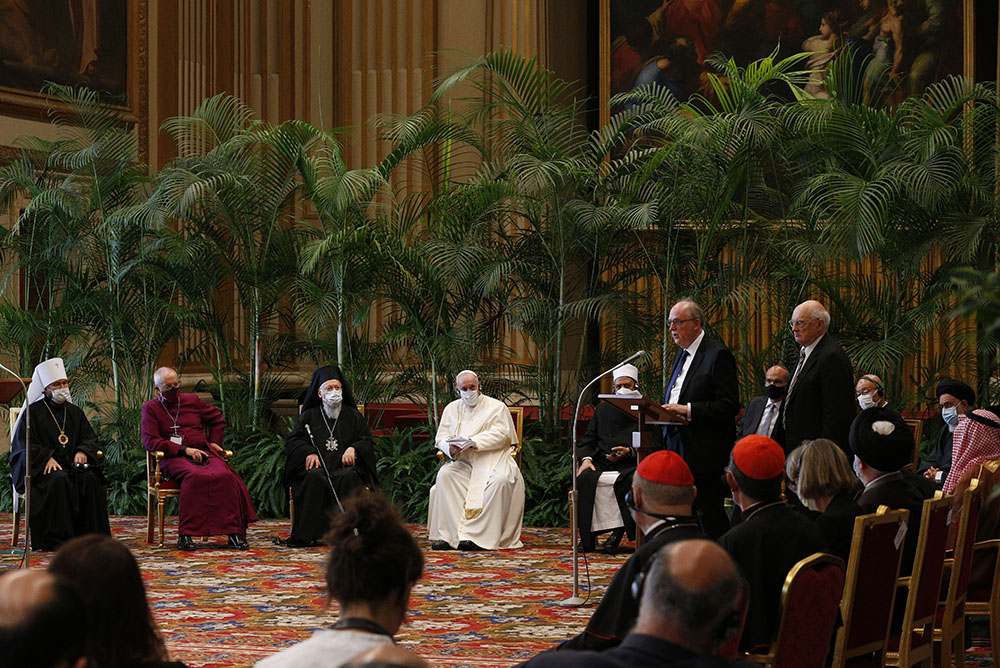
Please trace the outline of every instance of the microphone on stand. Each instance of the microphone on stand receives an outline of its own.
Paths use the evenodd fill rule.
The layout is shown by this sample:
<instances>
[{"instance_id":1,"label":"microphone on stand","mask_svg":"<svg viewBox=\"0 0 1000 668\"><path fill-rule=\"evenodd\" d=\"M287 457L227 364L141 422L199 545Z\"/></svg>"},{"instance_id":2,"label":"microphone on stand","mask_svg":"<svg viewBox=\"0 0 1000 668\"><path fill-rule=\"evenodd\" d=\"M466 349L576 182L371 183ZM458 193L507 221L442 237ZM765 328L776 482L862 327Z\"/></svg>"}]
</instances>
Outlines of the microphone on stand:
<instances>
[{"instance_id":1,"label":"microphone on stand","mask_svg":"<svg viewBox=\"0 0 1000 668\"><path fill-rule=\"evenodd\" d=\"M0 369L14 376L22 386L25 397L25 472L24 489L25 547L21 567L26 569L30 567L30 497L31 479L30 424L30 406L27 402L28 396L28 389L20 375L15 373L4 365L0 364ZM16 485L13 491L16 500ZM16 435L11 433L11 440Z\"/></svg>"},{"instance_id":2,"label":"microphone on stand","mask_svg":"<svg viewBox=\"0 0 1000 668\"><path fill-rule=\"evenodd\" d=\"M570 607L579 607L585 604L586 600L579 595L579 577L577 531L577 514L578 510L577 495L577 477L576 473L577 461L576 453L577 439L577 422L582 398L591 385L615 369L638 359L646 354L644 350L640 350L627 358L601 373L585 385L578 396L572 427L572 446L571 469L572 482L571 501L571 533L573 572L573 596L558 602L559 605Z\"/></svg>"}]
</instances>

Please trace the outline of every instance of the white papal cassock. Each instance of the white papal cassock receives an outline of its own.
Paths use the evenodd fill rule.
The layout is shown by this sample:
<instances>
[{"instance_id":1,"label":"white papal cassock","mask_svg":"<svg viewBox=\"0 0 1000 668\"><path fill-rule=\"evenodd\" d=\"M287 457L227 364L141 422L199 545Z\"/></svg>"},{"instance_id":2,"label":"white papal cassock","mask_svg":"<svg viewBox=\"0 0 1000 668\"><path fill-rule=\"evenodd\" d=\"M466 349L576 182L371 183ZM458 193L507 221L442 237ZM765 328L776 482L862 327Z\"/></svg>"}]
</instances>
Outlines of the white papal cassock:
<instances>
[{"instance_id":1,"label":"white papal cassock","mask_svg":"<svg viewBox=\"0 0 1000 668\"><path fill-rule=\"evenodd\" d=\"M448 439L462 437L474 441L476 445L458 455L457 459L445 463L438 471L436 483L430 490L428 529L430 541L443 540L455 548L460 541L468 540L485 549L519 548L525 497L523 478L509 447L517 441L517 435L508 407L500 401L481 394L475 407L469 407L460 399L451 402L444 410L436 437L436 447L449 456Z\"/></svg>"}]
</instances>

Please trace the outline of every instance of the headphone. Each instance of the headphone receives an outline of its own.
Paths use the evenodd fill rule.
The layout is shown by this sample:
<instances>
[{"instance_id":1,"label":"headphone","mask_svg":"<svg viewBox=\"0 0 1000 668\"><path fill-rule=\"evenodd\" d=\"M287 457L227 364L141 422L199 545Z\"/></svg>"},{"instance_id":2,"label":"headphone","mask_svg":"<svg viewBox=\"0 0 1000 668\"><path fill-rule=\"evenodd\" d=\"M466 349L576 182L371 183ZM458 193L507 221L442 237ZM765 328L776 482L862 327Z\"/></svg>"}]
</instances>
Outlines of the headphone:
<instances>
[{"instance_id":1,"label":"headphone","mask_svg":"<svg viewBox=\"0 0 1000 668\"><path fill-rule=\"evenodd\" d=\"M871 376L865 375L858 380L865 380L871 383L876 386L878 394L884 398L885 398L885 394L884 389L881 383Z\"/></svg>"},{"instance_id":2,"label":"headphone","mask_svg":"<svg viewBox=\"0 0 1000 668\"><path fill-rule=\"evenodd\" d=\"M713 654L717 653L726 642L740 632L743 620L744 604L744 594L746 590L746 584L744 580L738 604L716 625L712 632ZM659 553L646 564L635 577L630 587L631 593L637 604L640 600L650 571L659 558Z\"/></svg>"},{"instance_id":3,"label":"headphone","mask_svg":"<svg viewBox=\"0 0 1000 668\"><path fill-rule=\"evenodd\" d=\"M652 512L640 509L635 505L633 493L631 489L626 494L625 499L625 503L628 509L634 512L638 512L661 520L677 523L682 522L687 522L698 523L698 516L688 515L670 515ZM641 572L637 578L642 575Z\"/></svg>"}]
</instances>

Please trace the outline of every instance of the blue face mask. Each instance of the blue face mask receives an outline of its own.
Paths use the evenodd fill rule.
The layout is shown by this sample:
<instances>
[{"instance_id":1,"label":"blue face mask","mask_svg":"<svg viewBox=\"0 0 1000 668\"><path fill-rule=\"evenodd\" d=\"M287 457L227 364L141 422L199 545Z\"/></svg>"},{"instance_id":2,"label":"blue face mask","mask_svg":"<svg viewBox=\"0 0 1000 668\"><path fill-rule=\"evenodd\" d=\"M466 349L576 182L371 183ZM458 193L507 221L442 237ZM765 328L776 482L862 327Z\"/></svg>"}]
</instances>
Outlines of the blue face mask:
<instances>
[{"instance_id":1,"label":"blue face mask","mask_svg":"<svg viewBox=\"0 0 1000 668\"><path fill-rule=\"evenodd\" d=\"M942 408L941 414L944 421L949 427L953 428L958 424L959 418L956 406Z\"/></svg>"}]
</instances>

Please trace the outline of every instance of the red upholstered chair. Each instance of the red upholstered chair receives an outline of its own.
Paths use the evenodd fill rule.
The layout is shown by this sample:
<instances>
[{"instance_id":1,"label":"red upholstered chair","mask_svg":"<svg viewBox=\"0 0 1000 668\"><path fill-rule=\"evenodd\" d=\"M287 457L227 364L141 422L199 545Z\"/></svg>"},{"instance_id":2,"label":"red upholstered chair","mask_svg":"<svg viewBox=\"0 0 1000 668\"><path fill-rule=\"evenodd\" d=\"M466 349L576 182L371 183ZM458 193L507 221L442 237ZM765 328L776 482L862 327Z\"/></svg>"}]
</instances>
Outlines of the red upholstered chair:
<instances>
[{"instance_id":1,"label":"red upholstered chair","mask_svg":"<svg viewBox=\"0 0 1000 668\"><path fill-rule=\"evenodd\" d=\"M938 665L951 666L953 653L955 666L962 668L965 664L965 649L964 624L965 606L976 533L983 496L978 479L973 479L962 497L961 510L952 556L945 560L945 574L947 590L944 600L939 602L934 631L935 647L940 649L940 661Z\"/></svg>"},{"instance_id":2,"label":"red upholstered chair","mask_svg":"<svg viewBox=\"0 0 1000 668\"><path fill-rule=\"evenodd\" d=\"M845 576L843 560L830 554L816 553L798 562L787 575L782 591L780 624L775 640L766 654L746 654L746 660L776 668L822 668L825 664L833 631L837 620Z\"/></svg>"},{"instance_id":3,"label":"red upholstered chair","mask_svg":"<svg viewBox=\"0 0 1000 668\"><path fill-rule=\"evenodd\" d=\"M905 528L909 513L906 509L890 510L881 505L876 513L856 517L841 607L842 626L838 629L834 645L832 668L843 668L848 660L873 654L878 655L878 666L885 655L905 534Z\"/></svg>"},{"instance_id":4,"label":"red upholstered chair","mask_svg":"<svg viewBox=\"0 0 1000 668\"><path fill-rule=\"evenodd\" d=\"M994 498L990 491L995 491L1000 467L1000 459L985 463L981 466L977 476L983 488L984 499L980 514L979 530L974 548L972 568L965 608L966 615L984 615L989 617L990 623L991 647L1000 649L1000 537L997 537L997 526L1000 520L997 515L1000 508L1000 499Z\"/></svg>"},{"instance_id":5,"label":"red upholstered chair","mask_svg":"<svg viewBox=\"0 0 1000 668\"><path fill-rule=\"evenodd\" d=\"M885 665L905 668L916 665L930 666L933 652L933 630L942 580L949 527L952 516L952 496L942 497L939 491L936 498L924 500L918 542L911 576L899 578L898 585L908 589L902 624L900 628L893 628Z\"/></svg>"}]
</instances>

